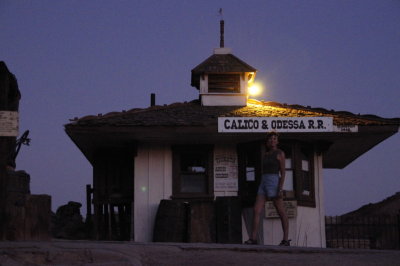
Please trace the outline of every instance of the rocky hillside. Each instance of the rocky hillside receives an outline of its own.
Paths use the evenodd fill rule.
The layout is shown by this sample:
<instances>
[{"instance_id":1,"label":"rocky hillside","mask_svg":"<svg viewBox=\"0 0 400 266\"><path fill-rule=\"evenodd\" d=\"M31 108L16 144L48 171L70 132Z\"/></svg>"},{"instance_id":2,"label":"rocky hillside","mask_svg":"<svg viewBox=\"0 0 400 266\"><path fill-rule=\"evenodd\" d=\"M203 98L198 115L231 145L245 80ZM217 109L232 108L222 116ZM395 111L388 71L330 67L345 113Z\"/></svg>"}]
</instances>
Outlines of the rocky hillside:
<instances>
[{"instance_id":1,"label":"rocky hillside","mask_svg":"<svg viewBox=\"0 0 400 266\"><path fill-rule=\"evenodd\" d=\"M393 195L379 202L375 203L370 203L363 206L356 210L342 215L342 217L361 217L381 215L394 215L399 214L400 210L400 192L398 192Z\"/></svg>"}]
</instances>

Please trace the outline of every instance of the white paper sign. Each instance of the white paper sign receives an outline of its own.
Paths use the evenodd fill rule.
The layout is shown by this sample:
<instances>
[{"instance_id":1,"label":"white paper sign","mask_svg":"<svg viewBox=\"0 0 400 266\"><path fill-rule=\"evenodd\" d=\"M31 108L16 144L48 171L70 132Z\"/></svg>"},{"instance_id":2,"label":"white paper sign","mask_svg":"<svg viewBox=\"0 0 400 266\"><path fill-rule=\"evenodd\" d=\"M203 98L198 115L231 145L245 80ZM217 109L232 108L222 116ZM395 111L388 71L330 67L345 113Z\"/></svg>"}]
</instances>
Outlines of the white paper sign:
<instances>
[{"instance_id":1,"label":"white paper sign","mask_svg":"<svg viewBox=\"0 0 400 266\"><path fill-rule=\"evenodd\" d=\"M246 181L255 181L255 168L253 167L246 167Z\"/></svg>"},{"instance_id":2,"label":"white paper sign","mask_svg":"<svg viewBox=\"0 0 400 266\"><path fill-rule=\"evenodd\" d=\"M255 132L267 132L271 131L282 132L333 132L333 117L218 117L218 132L224 133Z\"/></svg>"},{"instance_id":3,"label":"white paper sign","mask_svg":"<svg viewBox=\"0 0 400 266\"><path fill-rule=\"evenodd\" d=\"M238 191L238 170L237 157L235 153L224 152L222 151L217 151L214 156L215 156L214 161L214 191Z\"/></svg>"},{"instance_id":4,"label":"white paper sign","mask_svg":"<svg viewBox=\"0 0 400 266\"><path fill-rule=\"evenodd\" d=\"M0 136L13 137L19 136L18 135L18 112L14 111L0 111Z\"/></svg>"}]
</instances>

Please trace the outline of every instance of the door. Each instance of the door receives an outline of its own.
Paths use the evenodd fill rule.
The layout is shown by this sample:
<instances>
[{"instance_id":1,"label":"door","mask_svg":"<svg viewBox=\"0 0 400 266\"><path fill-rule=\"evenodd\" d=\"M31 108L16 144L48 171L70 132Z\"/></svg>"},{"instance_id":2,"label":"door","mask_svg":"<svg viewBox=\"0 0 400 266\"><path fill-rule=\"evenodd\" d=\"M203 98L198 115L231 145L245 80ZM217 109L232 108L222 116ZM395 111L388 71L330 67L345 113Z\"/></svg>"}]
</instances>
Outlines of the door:
<instances>
[{"instance_id":1,"label":"door","mask_svg":"<svg viewBox=\"0 0 400 266\"><path fill-rule=\"evenodd\" d=\"M238 192L242 207L242 214L246 229L249 236L252 230L253 218L254 213L253 208L256 198L259 184L261 179L262 163L262 158L263 146L261 140L256 142L242 143L237 145L238 157L239 179L239 192ZM258 235L257 239L259 243L263 243L263 230L261 225Z\"/></svg>"},{"instance_id":2,"label":"door","mask_svg":"<svg viewBox=\"0 0 400 266\"><path fill-rule=\"evenodd\" d=\"M253 207L257 194L258 186L260 182L261 177L262 157L262 142L259 141L255 142L244 143L238 144L237 151L238 149L238 157L239 179L239 195L243 208Z\"/></svg>"}]
</instances>

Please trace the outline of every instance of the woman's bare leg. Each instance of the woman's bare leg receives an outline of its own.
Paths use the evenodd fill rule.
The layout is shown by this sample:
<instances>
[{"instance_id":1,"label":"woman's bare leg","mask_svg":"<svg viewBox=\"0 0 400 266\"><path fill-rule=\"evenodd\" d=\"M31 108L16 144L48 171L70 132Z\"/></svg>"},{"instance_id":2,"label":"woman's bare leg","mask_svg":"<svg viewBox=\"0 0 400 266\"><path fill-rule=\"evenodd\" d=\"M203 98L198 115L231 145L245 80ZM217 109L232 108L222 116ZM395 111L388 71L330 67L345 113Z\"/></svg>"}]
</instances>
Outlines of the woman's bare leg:
<instances>
[{"instance_id":1,"label":"woman's bare leg","mask_svg":"<svg viewBox=\"0 0 400 266\"><path fill-rule=\"evenodd\" d=\"M265 205L266 198L262 195L257 195L256 200L254 207L253 223L252 232L250 238L254 240L257 240L257 235L259 230L260 218L261 213Z\"/></svg>"},{"instance_id":2,"label":"woman's bare leg","mask_svg":"<svg viewBox=\"0 0 400 266\"><path fill-rule=\"evenodd\" d=\"M287 215L285 211L282 198L274 198L273 201L275 207L280 217L283 231L283 240L288 240L288 230L289 228Z\"/></svg>"}]
</instances>

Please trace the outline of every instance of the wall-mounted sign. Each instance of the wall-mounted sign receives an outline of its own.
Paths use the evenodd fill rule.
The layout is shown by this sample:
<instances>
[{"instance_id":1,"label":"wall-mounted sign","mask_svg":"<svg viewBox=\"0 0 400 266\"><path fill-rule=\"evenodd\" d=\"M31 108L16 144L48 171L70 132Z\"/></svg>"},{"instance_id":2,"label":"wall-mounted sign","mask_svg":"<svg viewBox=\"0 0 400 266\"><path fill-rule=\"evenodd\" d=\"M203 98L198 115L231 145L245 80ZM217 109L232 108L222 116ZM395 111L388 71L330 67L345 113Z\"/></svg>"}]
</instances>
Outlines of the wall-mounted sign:
<instances>
[{"instance_id":1,"label":"wall-mounted sign","mask_svg":"<svg viewBox=\"0 0 400 266\"><path fill-rule=\"evenodd\" d=\"M214 191L238 191L238 169L237 156L234 150L226 149L222 149L217 146L214 155Z\"/></svg>"},{"instance_id":2,"label":"wall-mounted sign","mask_svg":"<svg viewBox=\"0 0 400 266\"><path fill-rule=\"evenodd\" d=\"M218 132L225 133L256 132L267 132L271 131L282 132L333 132L333 117L218 117Z\"/></svg>"},{"instance_id":3,"label":"wall-mounted sign","mask_svg":"<svg viewBox=\"0 0 400 266\"><path fill-rule=\"evenodd\" d=\"M18 135L18 112L14 111L0 111L0 136L13 137L19 136Z\"/></svg>"},{"instance_id":4,"label":"wall-mounted sign","mask_svg":"<svg viewBox=\"0 0 400 266\"><path fill-rule=\"evenodd\" d=\"M296 217L297 213L297 201L283 201L285 210L288 217L288 218L292 218ZM279 216L274 206L272 201L267 201L265 205L265 217L268 218L279 218Z\"/></svg>"},{"instance_id":5,"label":"wall-mounted sign","mask_svg":"<svg viewBox=\"0 0 400 266\"><path fill-rule=\"evenodd\" d=\"M347 133L352 132L358 132L358 126L356 125L334 125L333 129L334 129L335 132L343 132Z\"/></svg>"},{"instance_id":6,"label":"wall-mounted sign","mask_svg":"<svg viewBox=\"0 0 400 266\"><path fill-rule=\"evenodd\" d=\"M246 167L246 181L255 181L255 167Z\"/></svg>"}]
</instances>

